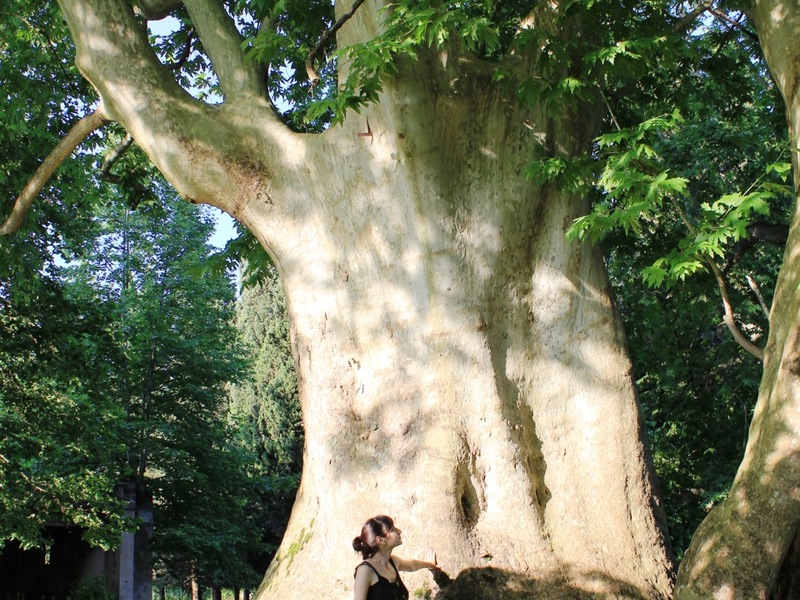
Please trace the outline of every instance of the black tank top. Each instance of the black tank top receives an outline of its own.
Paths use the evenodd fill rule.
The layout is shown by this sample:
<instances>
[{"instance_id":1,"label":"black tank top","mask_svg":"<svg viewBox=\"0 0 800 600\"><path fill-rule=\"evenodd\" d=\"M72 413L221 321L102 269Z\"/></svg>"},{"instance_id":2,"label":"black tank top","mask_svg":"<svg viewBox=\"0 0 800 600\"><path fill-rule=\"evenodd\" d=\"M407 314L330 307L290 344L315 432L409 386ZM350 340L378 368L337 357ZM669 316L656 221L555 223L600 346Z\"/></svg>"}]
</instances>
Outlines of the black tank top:
<instances>
[{"instance_id":1,"label":"black tank top","mask_svg":"<svg viewBox=\"0 0 800 600\"><path fill-rule=\"evenodd\" d=\"M384 577L382 577L372 565L366 561L357 566L366 565L375 573L379 581L368 588L367 600L408 600L409 594L407 589L400 578L399 573L392 559L389 560L396 573L396 578L395 582L391 582Z\"/></svg>"}]
</instances>

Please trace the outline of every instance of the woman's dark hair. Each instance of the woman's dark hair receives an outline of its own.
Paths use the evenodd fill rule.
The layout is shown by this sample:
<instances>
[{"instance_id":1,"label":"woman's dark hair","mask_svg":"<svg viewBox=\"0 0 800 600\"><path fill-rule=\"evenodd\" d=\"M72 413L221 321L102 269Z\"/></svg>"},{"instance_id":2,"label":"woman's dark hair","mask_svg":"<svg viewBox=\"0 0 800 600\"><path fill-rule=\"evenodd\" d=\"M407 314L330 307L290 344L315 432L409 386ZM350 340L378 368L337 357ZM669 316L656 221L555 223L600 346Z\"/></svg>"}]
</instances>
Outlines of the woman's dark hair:
<instances>
[{"instance_id":1,"label":"woman's dark hair","mask_svg":"<svg viewBox=\"0 0 800 600\"><path fill-rule=\"evenodd\" d=\"M371 557L377 552L378 548L377 538L386 536L394 527L394 522L390 517L383 515L378 515L368 520L363 524L361 534L353 540L353 546L354 550L361 553L364 559Z\"/></svg>"}]
</instances>

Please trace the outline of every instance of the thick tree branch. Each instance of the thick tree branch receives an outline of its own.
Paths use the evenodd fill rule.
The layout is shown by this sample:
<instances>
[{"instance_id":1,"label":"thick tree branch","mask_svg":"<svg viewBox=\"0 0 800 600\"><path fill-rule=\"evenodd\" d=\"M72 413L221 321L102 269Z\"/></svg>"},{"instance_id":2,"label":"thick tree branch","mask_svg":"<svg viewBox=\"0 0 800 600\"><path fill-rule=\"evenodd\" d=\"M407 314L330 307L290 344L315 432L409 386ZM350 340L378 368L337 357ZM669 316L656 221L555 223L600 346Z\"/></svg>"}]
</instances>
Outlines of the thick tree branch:
<instances>
[{"instance_id":1,"label":"thick tree branch","mask_svg":"<svg viewBox=\"0 0 800 600\"><path fill-rule=\"evenodd\" d=\"M713 0L708 0L700 4L674 24L672 28L672 33L675 34L684 32L687 28L691 26L699 16L713 9Z\"/></svg>"},{"instance_id":2,"label":"thick tree branch","mask_svg":"<svg viewBox=\"0 0 800 600\"><path fill-rule=\"evenodd\" d=\"M139 13L147 20L159 20L164 18L169 15L172 11L178 8L183 4L182 0L137 0L136 5Z\"/></svg>"},{"instance_id":3,"label":"thick tree branch","mask_svg":"<svg viewBox=\"0 0 800 600\"><path fill-rule=\"evenodd\" d=\"M780 245L785 245L788 236L789 226L784 224L774 224L761 221L756 221L746 227L747 236L740 239L735 249L733 256L723 268L724 275L748 252L755 246L757 242L767 242Z\"/></svg>"},{"instance_id":4,"label":"thick tree branch","mask_svg":"<svg viewBox=\"0 0 800 600\"><path fill-rule=\"evenodd\" d=\"M764 350L756 345L746 336L741 331L736 324L731 303L726 281L721 271L712 258L708 257L705 259L715 276L720 292L723 304L724 312L723 321L728 328L737 343L759 360L763 362Z\"/></svg>"},{"instance_id":5,"label":"thick tree branch","mask_svg":"<svg viewBox=\"0 0 800 600\"><path fill-rule=\"evenodd\" d=\"M134 114L127 108L133 104L138 107L153 113L153 109L168 98L186 100L186 104L192 103L188 95L178 84L168 69L164 68L148 42L144 26L135 16L128 3L120 0L58 0L77 49L76 63L82 73L95 87L103 99L106 113L113 119L120 122L135 137L139 137L128 122ZM169 121L162 121L161 126L169 125ZM165 116L159 113L158 118Z\"/></svg>"},{"instance_id":6,"label":"thick tree branch","mask_svg":"<svg viewBox=\"0 0 800 600\"><path fill-rule=\"evenodd\" d=\"M256 97L257 68L247 63L238 44L239 36L222 3L215 1L191 0L198 33L203 34L200 24L211 30L203 41L222 71L226 93L234 95L235 103L211 106L193 97L177 83L173 72L161 63L149 43L143 23L136 17L127 0L58 0L77 49L76 64L101 96L106 114L125 128L172 185L187 200L214 205L234 215L262 187L269 169L261 168L282 155L287 140L294 141L266 99L266 89L259 83ZM231 52L223 58L217 54Z\"/></svg>"},{"instance_id":7,"label":"thick tree branch","mask_svg":"<svg viewBox=\"0 0 800 600\"><path fill-rule=\"evenodd\" d=\"M726 23L739 30L752 39L755 43L759 44L759 39L756 33L753 32L744 27L741 23L731 18L719 9L712 9L710 12L718 19Z\"/></svg>"},{"instance_id":8,"label":"thick tree branch","mask_svg":"<svg viewBox=\"0 0 800 600\"><path fill-rule=\"evenodd\" d=\"M714 260L709 256L704 257L704 259L711 269L715 276L720 292L724 310L724 314L723 321L728 328L737 343L760 361L763 361L764 350L756 345L746 336L741 331L736 324L726 280L722 272ZM674 198L671 198L671 203L678 213L680 218L692 234L695 233L695 229L688 217Z\"/></svg>"},{"instance_id":9,"label":"thick tree branch","mask_svg":"<svg viewBox=\"0 0 800 600\"><path fill-rule=\"evenodd\" d=\"M100 171L100 178L106 178L110 173L110 171L113 166L125 153L129 149L133 142L133 138L128 133L123 139L109 154L104 161Z\"/></svg>"},{"instance_id":10,"label":"thick tree branch","mask_svg":"<svg viewBox=\"0 0 800 600\"><path fill-rule=\"evenodd\" d=\"M363 4L365 0L355 0L350 9L346 12L330 27L324 31L315 47L309 53L305 63L306 72L312 85L316 85L320 79L318 72L314 69L314 63L318 53L324 48L331 36L335 34L355 13L358 8Z\"/></svg>"},{"instance_id":11,"label":"thick tree branch","mask_svg":"<svg viewBox=\"0 0 800 600\"><path fill-rule=\"evenodd\" d=\"M265 98L267 95L260 71L253 61L248 61L241 48L243 40L230 16L225 11L224 4L215 0L186 0L185 4L199 37L210 57L216 74L220 82L226 101L236 100L244 96L255 96Z\"/></svg>"},{"instance_id":12,"label":"thick tree branch","mask_svg":"<svg viewBox=\"0 0 800 600\"><path fill-rule=\"evenodd\" d=\"M771 312L771 310L769 306L764 298L759 286L752 276L746 274L746 278L751 289L756 296L762 309L766 318L769 320Z\"/></svg>"},{"instance_id":13,"label":"thick tree branch","mask_svg":"<svg viewBox=\"0 0 800 600\"><path fill-rule=\"evenodd\" d=\"M17 231L21 225L30 207L54 172L82 141L107 122L101 115L100 108L80 120L74 125L67 134L54 148L41 164L20 195L16 200L11 214L0 227L0 235L6 235Z\"/></svg>"}]
</instances>

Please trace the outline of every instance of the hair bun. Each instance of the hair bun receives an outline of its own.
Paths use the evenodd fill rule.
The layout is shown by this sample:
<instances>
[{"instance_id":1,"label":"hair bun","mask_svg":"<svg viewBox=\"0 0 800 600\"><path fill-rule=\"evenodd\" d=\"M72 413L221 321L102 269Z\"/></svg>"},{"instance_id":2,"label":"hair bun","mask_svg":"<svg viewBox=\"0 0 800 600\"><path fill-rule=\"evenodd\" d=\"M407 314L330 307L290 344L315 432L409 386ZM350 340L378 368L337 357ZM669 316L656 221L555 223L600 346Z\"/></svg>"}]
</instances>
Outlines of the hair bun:
<instances>
[{"instance_id":1,"label":"hair bun","mask_svg":"<svg viewBox=\"0 0 800 600\"><path fill-rule=\"evenodd\" d=\"M360 536L356 536L358 537L355 537L352 543L353 548L356 552L360 552L364 549L364 544L363 540Z\"/></svg>"}]
</instances>

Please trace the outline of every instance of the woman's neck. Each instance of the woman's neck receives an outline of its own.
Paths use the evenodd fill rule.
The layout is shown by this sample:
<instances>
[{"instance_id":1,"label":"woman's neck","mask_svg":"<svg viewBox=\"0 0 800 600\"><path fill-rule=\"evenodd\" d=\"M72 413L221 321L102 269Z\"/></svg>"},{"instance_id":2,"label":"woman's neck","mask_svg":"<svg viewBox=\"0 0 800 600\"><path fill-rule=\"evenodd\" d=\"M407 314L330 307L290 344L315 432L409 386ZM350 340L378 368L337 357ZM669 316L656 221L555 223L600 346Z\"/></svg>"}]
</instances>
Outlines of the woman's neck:
<instances>
[{"instance_id":1,"label":"woman's neck","mask_svg":"<svg viewBox=\"0 0 800 600\"><path fill-rule=\"evenodd\" d=\"M378 550L371 558L374 563L381 566L388 567L391 556L391 550L386 551L382 550Z\"/></svg>"}]
</instances>

